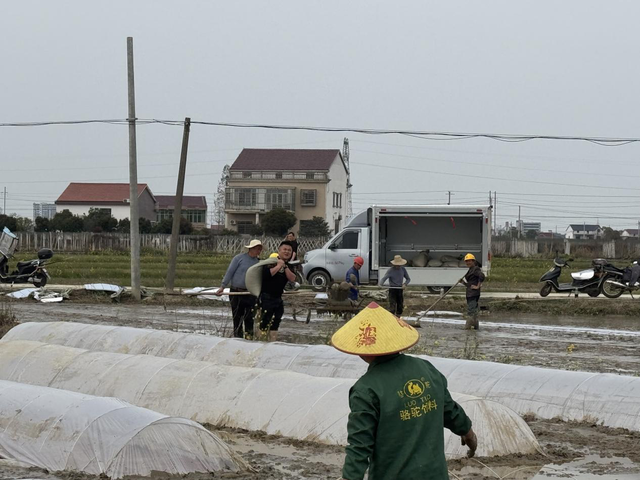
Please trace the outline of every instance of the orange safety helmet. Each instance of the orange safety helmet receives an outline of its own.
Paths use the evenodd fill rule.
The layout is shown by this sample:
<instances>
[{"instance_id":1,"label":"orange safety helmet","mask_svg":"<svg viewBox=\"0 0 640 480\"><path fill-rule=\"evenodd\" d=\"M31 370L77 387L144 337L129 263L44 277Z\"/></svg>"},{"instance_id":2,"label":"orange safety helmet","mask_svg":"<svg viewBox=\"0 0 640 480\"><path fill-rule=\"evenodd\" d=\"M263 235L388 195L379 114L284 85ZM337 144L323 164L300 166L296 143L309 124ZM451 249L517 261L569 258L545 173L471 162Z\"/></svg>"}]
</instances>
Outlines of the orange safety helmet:
<instances>
[{"instance_id":1,"label":"orange safety helmet","mask_svg":"<svg viewBox=\"0 0 640 480\"><path fill-rule=\"evenodd\" d=\"M358 256L354 258L354 263L359 265L362 266L364 265L364 259L362 257Z\"/></svg>"}]
</instances>

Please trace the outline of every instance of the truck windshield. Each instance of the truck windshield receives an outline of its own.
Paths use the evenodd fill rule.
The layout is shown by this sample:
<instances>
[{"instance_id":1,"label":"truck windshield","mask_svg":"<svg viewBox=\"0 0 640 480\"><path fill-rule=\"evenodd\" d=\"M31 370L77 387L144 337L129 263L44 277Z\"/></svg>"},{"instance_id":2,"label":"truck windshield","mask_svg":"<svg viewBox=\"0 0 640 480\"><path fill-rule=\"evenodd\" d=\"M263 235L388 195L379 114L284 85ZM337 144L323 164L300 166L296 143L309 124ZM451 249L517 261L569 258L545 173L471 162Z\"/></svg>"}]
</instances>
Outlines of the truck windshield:
<instances>
[{"instance_id":1,"label":"truck windshield","mask_svg":"<svg viewBox=\"0 0 640 480\"><path fill-rule=\"evenodd\" d=\"M348 231L341 236L332 243L331 248L338 249L358 249L358 240L359 232L355 231Z\"/></svg>"}]
</instances>

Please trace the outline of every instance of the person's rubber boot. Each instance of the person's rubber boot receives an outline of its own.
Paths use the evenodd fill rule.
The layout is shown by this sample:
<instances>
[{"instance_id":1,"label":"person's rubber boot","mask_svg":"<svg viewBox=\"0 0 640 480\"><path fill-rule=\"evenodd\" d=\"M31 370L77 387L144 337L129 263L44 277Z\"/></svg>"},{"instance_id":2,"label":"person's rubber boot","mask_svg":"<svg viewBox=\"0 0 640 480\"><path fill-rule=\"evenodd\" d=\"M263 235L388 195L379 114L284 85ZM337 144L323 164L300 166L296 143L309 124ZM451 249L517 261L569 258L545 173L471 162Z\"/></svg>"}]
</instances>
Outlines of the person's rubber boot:
<instances>
[{"instance_id":1,"label":"person's rubber boot","mask_svg":"<svg viewBox=\"0 0 640 480\"><path fill-rule=\"evenodd\" d=\"M477 316L475 316L467 318L465 326L466 331L467 330L478 330L479 328L479 322Z\"/></svg>"}]
</instances>

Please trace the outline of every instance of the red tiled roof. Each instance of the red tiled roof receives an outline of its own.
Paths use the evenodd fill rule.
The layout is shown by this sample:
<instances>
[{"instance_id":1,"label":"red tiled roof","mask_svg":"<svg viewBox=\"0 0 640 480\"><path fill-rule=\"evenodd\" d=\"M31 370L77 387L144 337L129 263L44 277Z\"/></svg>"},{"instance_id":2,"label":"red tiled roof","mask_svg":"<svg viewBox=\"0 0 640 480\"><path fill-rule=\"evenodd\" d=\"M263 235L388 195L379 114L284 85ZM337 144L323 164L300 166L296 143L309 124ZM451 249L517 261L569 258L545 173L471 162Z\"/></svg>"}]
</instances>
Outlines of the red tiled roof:
<instances>
[{"instance_id":1,"label":"red tiled roof","mask_svg":"<svg viewBox=\"0 0 640 480\"><path fill-rule=\"evenodd\" d=\"M246 149L245 147L230 168L232 170L274 171L285 170L295 170L328 171L334 161L340 154L340 150L336 149Z\"/></svg>"},{"instance_id":2,"label":"red tiled roof","mask_svg":"<svg viewBox=\"0 0 640 480\"><path fill-rule=\"evenodd\" d=\"M65 190L56 201L55 204L66 203L112 203L127 203L129 199L129 184L125 183L74 183L69 184ZM149 188L147 184L138 184L138 196L140 196L144 190Z\"/></svg>"},{"instance_id":3,"label":"red tiled roof","mask_svg":"<svg viewBox=\"0 0 640 480\"><path fill-rule=\"evenodd\" d=\"M188 196L184 195L182 201L182 208L203 209L207 208L206 196ZM164 209L174 208L175 204L175 196L171 195L156 195L155 197L158 203L158 208Z\"/></svg>"}]
</instances>

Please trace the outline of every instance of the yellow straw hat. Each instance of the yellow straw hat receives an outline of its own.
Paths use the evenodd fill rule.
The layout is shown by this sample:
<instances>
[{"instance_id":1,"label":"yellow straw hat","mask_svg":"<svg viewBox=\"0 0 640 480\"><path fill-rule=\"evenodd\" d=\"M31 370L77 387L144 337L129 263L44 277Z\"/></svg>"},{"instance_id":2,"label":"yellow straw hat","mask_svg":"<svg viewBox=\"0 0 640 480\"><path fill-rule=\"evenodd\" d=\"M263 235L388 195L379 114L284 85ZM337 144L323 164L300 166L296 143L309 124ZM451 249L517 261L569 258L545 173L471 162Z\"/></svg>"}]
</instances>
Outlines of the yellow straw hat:
<instances>
[{"instance_id":1,"label":"yellow straw hat","mask_svg":"<svg viewBox=\"0 0 640 480\"><path fill-rule=\"evenodd\" d=\"M379 356L391 354L406 350L418 342L419 334L415 329L374 302L373 302L333 334L331 341L332 345L337 349L345 353L357 355Z\"/></svg>"}]
</instances>

